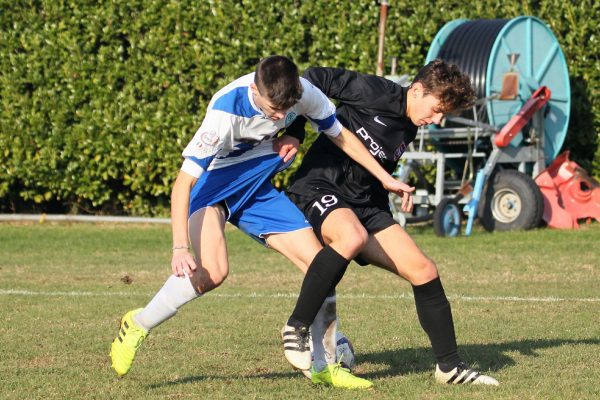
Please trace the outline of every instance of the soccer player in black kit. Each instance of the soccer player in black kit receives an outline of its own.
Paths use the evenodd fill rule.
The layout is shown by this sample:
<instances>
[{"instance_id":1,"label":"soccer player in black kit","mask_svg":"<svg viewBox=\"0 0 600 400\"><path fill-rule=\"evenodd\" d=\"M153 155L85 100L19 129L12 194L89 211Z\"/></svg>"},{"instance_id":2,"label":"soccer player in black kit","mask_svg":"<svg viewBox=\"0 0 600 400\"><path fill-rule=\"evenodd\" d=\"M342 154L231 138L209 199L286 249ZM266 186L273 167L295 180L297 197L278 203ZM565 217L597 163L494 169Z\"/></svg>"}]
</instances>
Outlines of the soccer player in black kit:
<instances>
[{"instance_id":1,"label":"soccer player in black kit","mask_svg":"<svg viewBox=\"0 0 600 400\"><path fill-rule=\"evenodd\" d=\"M421 251L413 240L393 218L389 208L388 193L374 177L324 137L319 137L306 154L288 189L288 196L304 213L321 241L335 248L349 263L353 258L361 265L373 264L406 280L412 285L418 317L422 327L429 337L436 360L435 378L439 383L499 385L497 380L473 370L459 358L450 305L444 292L436 264ZM455 66L436 59L420 69L410 86L406 88L384 78L336 68L310 68L302 75L329 97L338 101L337 116L343 126L355 133L372 154L388 172L392 173L406 148L415 138L419 126L440 122L444 114L471 107L475 96L468 77ZM327 351L335 335L335 294L331 293L322 306L329 309L331 318L322 329L326 330L326 339L323 344L313 343L314 348L325 347L325 360L316 360L311 372L316 373L335 356L335 351ZM285 134L303 140L305 120L299 118L287 130ZM294 324L299 311L297 306L287 324Z\"/></svg>"}]
</instances>

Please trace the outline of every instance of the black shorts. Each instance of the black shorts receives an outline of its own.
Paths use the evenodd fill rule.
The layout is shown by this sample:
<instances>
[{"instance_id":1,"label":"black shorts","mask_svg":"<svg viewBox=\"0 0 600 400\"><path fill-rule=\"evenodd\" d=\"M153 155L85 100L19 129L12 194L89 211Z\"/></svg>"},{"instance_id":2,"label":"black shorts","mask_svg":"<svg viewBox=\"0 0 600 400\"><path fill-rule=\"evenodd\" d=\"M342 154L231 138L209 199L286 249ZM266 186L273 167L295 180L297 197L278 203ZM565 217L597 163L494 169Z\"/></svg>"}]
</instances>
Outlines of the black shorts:
<instances>
[{"instance_id":1,"label":"black shorts","mask_svg":"<svg viewBox=\"0 0 600 400\"><path fill-rule=\"evenodd\" d=\"M288 196L304 214L311 225L314 231L321 243L325 244L322 237L321 228L324 221L331 212L336 209L345 208L352 210L369 234L373 234L385 229L397 223L393 218L389 208L384 208L373 205L352 205L342 199L336 192L326 189L321 189L317 192L314 192L307 196L299 195L295 193L287 192ZM361 265L369 264L359 257L354 259Z\"/></svg>"}]
</instances>

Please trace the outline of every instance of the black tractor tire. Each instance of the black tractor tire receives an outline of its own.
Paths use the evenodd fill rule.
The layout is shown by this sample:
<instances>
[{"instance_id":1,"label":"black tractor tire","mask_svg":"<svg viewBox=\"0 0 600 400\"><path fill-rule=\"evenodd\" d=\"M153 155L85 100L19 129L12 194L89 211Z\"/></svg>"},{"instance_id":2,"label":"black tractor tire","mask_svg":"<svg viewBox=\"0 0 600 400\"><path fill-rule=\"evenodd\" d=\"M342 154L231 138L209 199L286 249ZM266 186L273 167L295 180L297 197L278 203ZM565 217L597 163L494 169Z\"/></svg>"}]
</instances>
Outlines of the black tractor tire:
<instances>
[{"instance_id":1,"label":"black tractor tire","mask_svg":"<svg viewBox=\"0 0 600 400\"><path fill-rule=\"evenodd\" d=\"M496 172L488 181L479 203L478 214L480 222L487 231L493 231L526 230L538 227L542 219L544 203L540 189L532 178L525 174L515 170L506 169Z\"/></svg>"}]
</instances>

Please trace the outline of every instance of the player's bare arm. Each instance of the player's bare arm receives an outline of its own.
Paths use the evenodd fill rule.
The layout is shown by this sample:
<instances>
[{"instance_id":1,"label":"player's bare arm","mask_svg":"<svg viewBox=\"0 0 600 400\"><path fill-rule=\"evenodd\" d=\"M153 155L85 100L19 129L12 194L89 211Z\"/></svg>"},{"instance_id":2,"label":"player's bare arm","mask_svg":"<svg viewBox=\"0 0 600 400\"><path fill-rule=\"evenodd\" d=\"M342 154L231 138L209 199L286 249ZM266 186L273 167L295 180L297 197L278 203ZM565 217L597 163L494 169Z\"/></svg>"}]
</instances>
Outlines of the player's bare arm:
<instances>
[{"instance_id":1,"label":"player's bare arm","mask_svg":"<svg viewBox=\"0 0 600 400\"><path fill-rule=\"evenodd\" d=\"M190 276L192 276L197 267L193 257L189 251L188 226L188 213L191 190L197 180L198 179L182 171L180 171L174 184L171 196L171 212L173 245L173 253L171 265L173 274L181 277L186 273Z\"/></svg>"}]
</instances>

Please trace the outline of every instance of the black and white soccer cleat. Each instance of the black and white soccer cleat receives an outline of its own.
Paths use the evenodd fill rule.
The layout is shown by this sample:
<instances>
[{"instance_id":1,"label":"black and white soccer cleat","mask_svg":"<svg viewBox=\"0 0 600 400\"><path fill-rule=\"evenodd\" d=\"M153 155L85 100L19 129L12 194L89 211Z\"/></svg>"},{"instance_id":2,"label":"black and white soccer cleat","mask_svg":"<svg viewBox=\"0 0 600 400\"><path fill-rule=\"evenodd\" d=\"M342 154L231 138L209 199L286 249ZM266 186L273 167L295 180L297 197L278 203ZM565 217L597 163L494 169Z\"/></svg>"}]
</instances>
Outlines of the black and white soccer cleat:
<instances>
[{"instance_id":1,"label":"black and white soccer cleat","mask_svg":"<svg viewBox=\"0 0 600 400\"><path fill-rule=\"evenodd\" d=\"M287 360L296 368L302 370L307 370L311 368L312 361L312 357L310 349L310 336L308 327L301 327L297 328L286 324L281 331L284 348L284 354Z\"/></svg>"},{"instance_id":2,"label":"black and white soccer cleat","mask_svg":"<svg viewBox=\"0 0 600 400\"><path fill-rule=\"evenodd\" d=\"M460 362L455 368L448 372L443 372L436 364L435 378L437 382L449 384L474 384L498 386L499 382L495 379L489 376L482 374L471 368L463 362Z\"/></svg>"}]
</instances>

